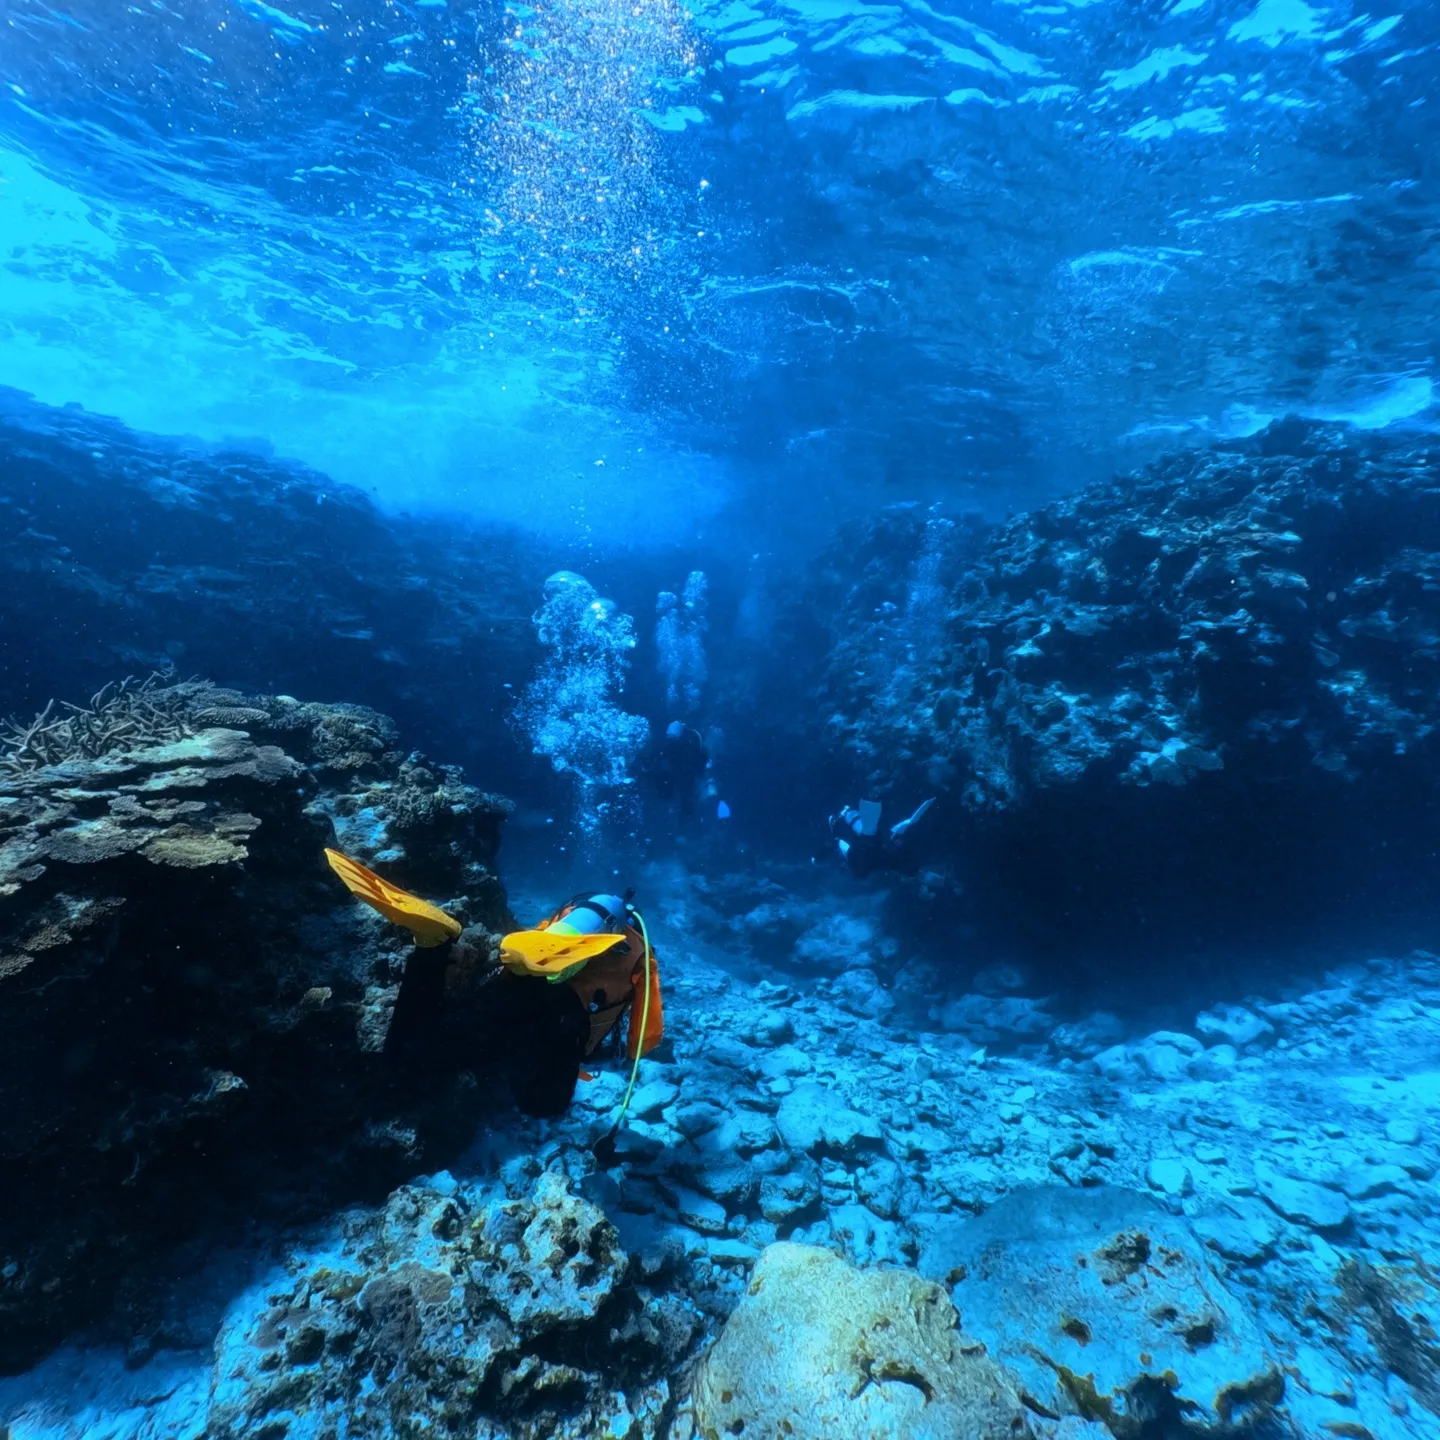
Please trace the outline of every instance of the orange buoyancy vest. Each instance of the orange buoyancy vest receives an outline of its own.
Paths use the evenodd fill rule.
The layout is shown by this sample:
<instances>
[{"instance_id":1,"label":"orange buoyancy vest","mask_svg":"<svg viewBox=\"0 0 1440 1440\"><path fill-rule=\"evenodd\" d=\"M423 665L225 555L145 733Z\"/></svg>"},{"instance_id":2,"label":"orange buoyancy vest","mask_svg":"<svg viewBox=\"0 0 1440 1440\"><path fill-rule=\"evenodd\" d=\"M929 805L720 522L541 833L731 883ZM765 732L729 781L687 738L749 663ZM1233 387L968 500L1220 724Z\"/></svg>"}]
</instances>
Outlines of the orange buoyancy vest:
<instances>
[{"instance_id":1,"label":"orange buoyancy vest","mask_svg":"<svg viewBox=\"0 0 1440 1440\"><path fill-rule=\"evenodd\" d=\"M637 927L618 920L616 932L624 936L624 943L588 961L565 982L579 998L589 1018L590 1029L583 1055L590 1057L619 1022L628 1005L630 1012L627 1054L631 1060L652 1050L663 1038L663 1004L658 973L658 958L651 948L648 969L649 1005L646 1015L646 941ZM543 929L562 920L587 902L577 899L535 928Z\"/></svg>"}]
</instances>

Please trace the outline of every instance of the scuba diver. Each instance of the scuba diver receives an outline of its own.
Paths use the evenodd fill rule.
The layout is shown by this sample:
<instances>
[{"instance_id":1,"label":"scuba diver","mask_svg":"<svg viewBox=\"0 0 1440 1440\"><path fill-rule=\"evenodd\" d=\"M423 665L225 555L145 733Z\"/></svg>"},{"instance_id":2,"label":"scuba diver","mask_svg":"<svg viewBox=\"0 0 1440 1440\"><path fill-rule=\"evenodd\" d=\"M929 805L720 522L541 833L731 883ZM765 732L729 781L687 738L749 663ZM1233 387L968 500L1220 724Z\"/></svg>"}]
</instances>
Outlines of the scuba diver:
<instances>
[{"instance_id":1,"label":"scuba diver","mask_svg":"<svg viewBox=\"0 0 1440 1440\"><path fill-rule=\"evenodd\" d=\"M663 1040L663 1006L656 958L643 919L625 897L599 893L577 896L533 929L509 933L500 940L501 971L483 985L486 1013L501 1049L517 1108L532 1116L557 1116L569 1108L584 1062L592 1058L628 1016L626 1053L632 1064L629 1082L613 1127L593 1148L602 1165L616 1159L615 1141L635 1088L640 1060ZM450 959L440 949L458 937L463 927L443 910L394 885L340 852L326 848L329 865L353 894L415 937L416 950L407 960L386 1043L387 1053L398 1057L433 1057L446 1024L445 971Z\"/></svg>"},{"instance_id":2,"label":"scuba diver","mask_svg":"<svg viewBox=\"0 0 1440 1440\"><path fill-rule=\"evenodd\" d=\"M630 893L623 897L607 894L580 894L532 930L512 932L501 939L500 958L506 973L498 978L498 994L515 1022L512 1034L521 1040L510 1075L517 1105L526 1114L554 1116L568 1108L584 1061L593 1057L628 1014L626 1053L632 1062L632 1087L640 1056L656 1047L663 1037L663 1008L656 959L642 916L630 906Z\"/></svg>"},{"instance_id":3,"label":"scuba diver","mask_svg":"<svg viewBox=\"0 0 1440 1440\"><path fill-rule=\"evenodd\" d=\"M675 804L681 822L694 818L702 793L707 795L706 774L710 761L709 751L700 732L679 720L670 723L647 761L646 769L654 790L666 802Z\"/></svg>"},{"instance_id":4,"label":"scuba diver","mask_svg":"<svg viewBox=\"0 0 1440 1440\"><path fill-rule=\"evenodd\" d=\"M919 871L919 862L910 839L915 827L936 801L932 797L921 804L911 815L885 830L881 829L882 804L877 801L866 800L853 807L847 805L827 821L841 858L852 875L859 880L882 869L912 876Z\"/></svg>"}]
</instances>

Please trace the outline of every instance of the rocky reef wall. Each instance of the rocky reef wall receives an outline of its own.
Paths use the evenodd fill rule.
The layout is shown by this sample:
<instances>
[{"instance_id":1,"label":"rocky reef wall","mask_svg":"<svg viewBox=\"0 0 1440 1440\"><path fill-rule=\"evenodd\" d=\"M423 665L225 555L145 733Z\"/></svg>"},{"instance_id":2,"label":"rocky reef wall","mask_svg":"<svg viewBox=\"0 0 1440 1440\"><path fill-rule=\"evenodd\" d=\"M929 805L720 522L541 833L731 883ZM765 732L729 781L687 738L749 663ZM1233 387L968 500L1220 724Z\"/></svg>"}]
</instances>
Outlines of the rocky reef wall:
<instances>
[{"instance_id":1,"label":"rocky reef wall","mask_svg":"<svg viewBox=\"0 0 1440 1440\"><path fill-rule=\"evenodd\" d=\"M292 1220L347 1195L384 1193L427 1155L469 1138L486 1102L474 1075L485 1070L484 986L495 972L492 937L510 918L494 862L508 803L403 750L393 722L363 707L248 696L199 683L111 687L85 706L52 711L0 745L0 1222L0 1373L18 1368L102 1306L129 1265L199 1229L240 1231L268 1208ZM445 902L466 925L444 972L451 1022L474 1035L467 1067L415 1069L386 1047L410 947L399 931L357 906L327 871L321 848L333 844Z\"/></svg>"},{"instance_id":2,"label":"rocky reef wall","mask_svg":"<svg viewBox=\"0 0 1440 1440\"><path fill-rule=\"evenodd\" d=\"M1427 942L1422 913L1436 803L1435 716L1440 535L1433 446L1289 422L1248 441L1179 456L992 527L910 505L888 508L851 527L807 569L771 555L686 554L713 573L709 687L700 720L727 732L716 770L732 815L727 834L764 858L829 854L824 815L869 791L907 808L933 793L926 860L958 877L961 900L918 912L932 931L969 924L982 939L964 950L1114 966L1268 951L1345 933L1398 948ZM514 701L538 660L531 615L547 573L576 559L530 538L379 514L364 496L289 464L141 436L79 410L50 410L9 391L0 397L0 596L15 642L0 654L0 712L31 713L48 699L164 663L250 689L340 696L384 709L425 749L483 772L502 755L529 822L563 816L564 789L511 729ZM655 593L683 571L675 556L637 555L612 536L586 568L646 628ZM655 720L665 700L643 646L627 683L626 706Z\"/></svg>"},{"instance_id":3,"label":"rocky reef wall","mask_svg":"<svg viewBox=\"0 0 1440 1440\"><path fill-rule=\"evenodd\" d=\"M1288 421L1247 442L1182 455L1018 517L988 535L920 509L891 510L849 535L815 568L806 607L826 628L824 676L815 689L811 740L850 785L894 796L903 805L938 792L931 839L934 856L957 866L983 923L1033 951L1103 951L1112 965L1121 946L1173 955L1240 941L1298 941L1349 923L1418 942L1440 780L1440 454L1430 443L1361 436Z\"/></svg>"},{"instance_id":4,"label":"rocky reef wall","mask_svg":"<svg viewBox=\"0 0 1440 1440\"><path fill-rule=\"evenodd\" d=\"M544 656L533 620L550 573L580 565L601 591L638 618L644 647L627 678L627 708L662 720L667 702L649 642L658 591L675 588L696 563L696 548L648 551L598 517L592 540L563 542L541 523L534 534L492 524L474 515L386 514L365 493L297 464L263 454L263 441L229 447L139 433L77 407L52 408L0 386L0 606L7 642L0 646L0 714L31 715L52 696L89 693L117 676L169 669L264 693L338 697L382 710L429 753L481 773L502 757L531 811L561 812L568 792L513 724L516 701ZM726 609L733 585L716 585Z\"/></svg>"},{"instance_id":5,"label":"rocky reef wall","mask_svg":"<svg viewBox=\"0 0 1440 1440\"><path fill-rule=\"evenodd\" d=\"M513 532L382 515L364 494L311 470L238 448L230 450L141 434L75 407L54 409L0 388L0 605L9 639L0 662L0 713L34 713L50 696L90 692L116 676L166 667L269 693L334 696L379 707L433 750L462 763L514 746L507 729L511 692L536 659L530 615L554 559L540 544Z\"/></svg>"}]
</instances>

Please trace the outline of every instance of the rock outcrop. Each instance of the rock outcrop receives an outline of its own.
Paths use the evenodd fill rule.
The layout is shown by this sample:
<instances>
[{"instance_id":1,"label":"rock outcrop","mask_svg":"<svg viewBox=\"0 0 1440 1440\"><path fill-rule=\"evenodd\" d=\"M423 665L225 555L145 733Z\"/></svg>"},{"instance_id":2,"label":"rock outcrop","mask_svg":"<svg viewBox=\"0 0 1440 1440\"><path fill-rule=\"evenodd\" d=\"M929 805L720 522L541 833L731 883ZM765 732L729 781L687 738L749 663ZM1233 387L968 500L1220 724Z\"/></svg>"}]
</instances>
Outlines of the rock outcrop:
<instances>
[{"instance_id":1,"label":"rock outcrop","mask_svg":"<svg viewBox=\"0 0 1440 1440\"><path fill-rule=\"evenodd\" d=\"M218 1338L207 1433L214 1440L279 1440L286 1436L346 1435L362 1440L414 1433L573 1440L605 1435L651 1440L673 1409L670 1380L699 1332L701 1317L689 1300L650 1286L600 1209L571 1191L563 1174L550 1170L522 1198L490 1204L445 1176L395 1191L382 1211L354 1215L334 1243L300 1251L286 1269L235 1304Z\"/></svg>"},{"instance_id":2,"label":"rock outcrop","mask_svg":"<svg viewBox=\"0 0 1440 1440\"><path fill-rule=\"evenodd\" d=\"M748 1433L805 1440L928 1440L963 1435L969 1440L1021 1440L1032 1433L1015 1388L978 1341L960 1332L956 1312L939 1286L899 1270L859 1271L828 1251L782 1241L763 1252L736 1311L696 1372L693 1389L694 1418L701 1440Z\"/></svg>"},{"instance_id":3,"label":"rock outcrop","mask_svg":"<svg viewBox=\"0 0 1440 1440\"><path fill-rule=\"evenodd\" d=\"M817 567L808 606L826 624L826 677L819 691L814 742L850 766L850 781L911 805L930 793L942 798L926 822L936 853L957 863L997 931L1034 947L1090 941L1114 958L1117 944L1212 946L1222 935L1256 942L1306 916L1320 929L1362 902L1372 944L1376 912L1419 944L1408 895L1421 880L1412 842L1440 788L1440 451L1434 445L1284 422L1252 440L1181 455L1019 516L987 536L914 509L885 512Z\"/></svg>"},{"instance_id":4,"label":"rock outcrop","mask_svg":"<svg viewBox=\"0 0 1440 1440\"><path fill-rule=\"evenodd\" d=\"M364 708L245 696L201 684L154 684L108 692L64 721L19 727L0 750L0 1221L0 1371L16 1367L98 1305L130 1257L177 1238L244 1199L283 1189L293 1209L343 1176L365 1185L395 1183L432 1140L478 1114L475 1085L457 1072L412 1076L387 1061L385 1041L408 951L403 935L358 908L325 869L321 847L336 843L447 904L470 927L453 949L451 984L476 990L490 971L491 932L506 922L505 898L493 868L506 803L403 751L390 721Z\"/></svg>"}]
</instances>

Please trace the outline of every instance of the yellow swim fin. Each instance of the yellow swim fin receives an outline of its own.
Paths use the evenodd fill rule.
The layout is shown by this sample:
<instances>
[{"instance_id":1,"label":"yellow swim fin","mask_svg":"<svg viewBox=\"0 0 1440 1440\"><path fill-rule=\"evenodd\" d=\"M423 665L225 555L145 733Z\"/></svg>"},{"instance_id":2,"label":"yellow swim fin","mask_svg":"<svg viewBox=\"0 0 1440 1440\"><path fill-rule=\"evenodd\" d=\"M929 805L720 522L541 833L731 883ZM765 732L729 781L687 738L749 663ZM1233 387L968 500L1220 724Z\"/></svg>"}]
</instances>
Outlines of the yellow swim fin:
<instances>
[{"instance_id":1,"label":"yellow swim fin","mask_svg":"<svg viewBox=\"0 0 1440 1440\"><path fill-rule=\"evenodd\" d=\"M562 978L567 971L572 972L590 960L626 942L625 936L618 934L575 934L559 933L549 930L528 930L510 933L502 938L500 956L502 962L513 972L555 979Z\"/></svg>"},{"instance_id":2,"label":"yellow swim fin","mask_svg":"<svg viewBox=\"0 0 1440 1440\"><path fill-rule=\"evenodd\" d=\"M356 861L335 850L326 848L325 855L332 869L351 892L389 920L409 930L414 937L417 947L426 948L438 946L459 936L462 930L461 924L441 909L392 884Z\"/></svg>"}]
</instances>

